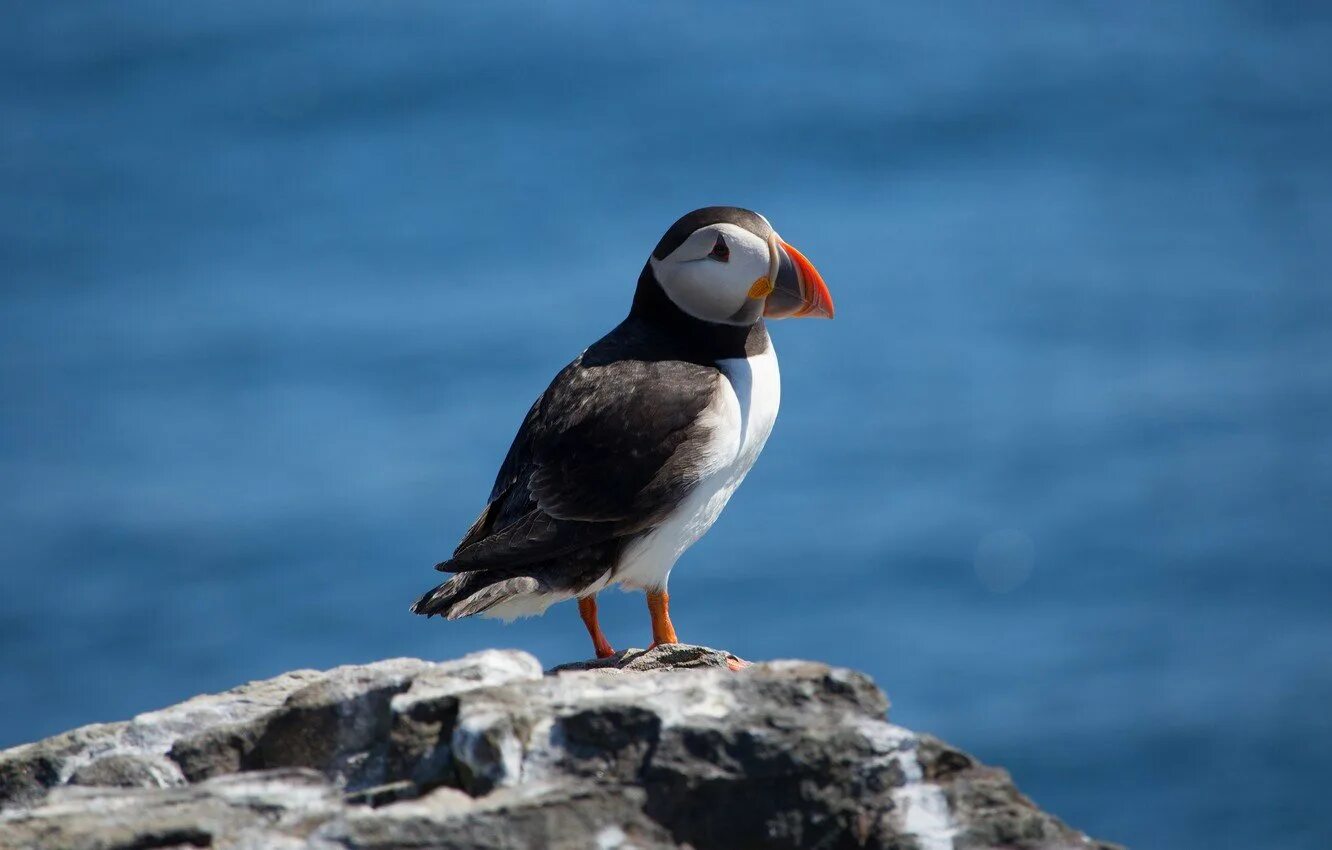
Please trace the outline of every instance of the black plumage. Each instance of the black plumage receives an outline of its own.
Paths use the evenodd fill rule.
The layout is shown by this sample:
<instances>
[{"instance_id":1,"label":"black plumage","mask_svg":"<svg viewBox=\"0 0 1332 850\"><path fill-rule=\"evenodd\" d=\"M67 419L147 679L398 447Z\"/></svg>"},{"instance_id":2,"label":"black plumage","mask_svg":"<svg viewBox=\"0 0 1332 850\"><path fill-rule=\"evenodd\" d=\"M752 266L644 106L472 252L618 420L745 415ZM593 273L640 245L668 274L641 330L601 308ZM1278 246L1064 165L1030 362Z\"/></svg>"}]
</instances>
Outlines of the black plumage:
<instances>
[{"instance_id":1,"label":"black plumage","mask_svg":"<svg viewBox=\"0 0 1332 850\"><path fill-rule=\"evenodd\" d=\"M627 544L658 525L688 494L697 481L693 473L712 435L700 419L724 377L716 361L762 353L769 343L764 323L737 326L705 322L683 312L664 294L649 265L642 271L629 317L562 370L532 406L502 464L486 506L450 558L436 568L459 575L422 596L411 609L416 613L454 618L479 613L513 595L536 592L577 592L613 569ZM740 210L764 226L762 219Z\"/></svg>"}]
</instances>

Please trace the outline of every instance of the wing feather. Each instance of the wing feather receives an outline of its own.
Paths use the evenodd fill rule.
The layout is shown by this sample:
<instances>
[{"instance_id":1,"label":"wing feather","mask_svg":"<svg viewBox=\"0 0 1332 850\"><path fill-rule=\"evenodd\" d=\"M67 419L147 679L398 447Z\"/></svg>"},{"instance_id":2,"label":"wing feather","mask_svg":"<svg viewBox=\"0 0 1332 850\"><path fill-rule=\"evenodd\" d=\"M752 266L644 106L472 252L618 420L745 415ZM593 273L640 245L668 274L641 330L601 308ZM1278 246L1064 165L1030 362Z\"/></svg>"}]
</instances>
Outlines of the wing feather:
<instances>
[{"instance_id":1,"label":"wing feather","mask_svg":"<svg viewBox=\"0 0 1332 850\"><path fill-rule=\"evenodd\" d=\"M499 470L489 502L463 538L453 557L436 568L454 572L532 564L615 538L641 533L661 521L696 482L693 466L710 437L709 426L701 419L722 377L714 366L683 361L613 357L594 346L559 373L528 413Z\"/></svg>"}]
</instances>

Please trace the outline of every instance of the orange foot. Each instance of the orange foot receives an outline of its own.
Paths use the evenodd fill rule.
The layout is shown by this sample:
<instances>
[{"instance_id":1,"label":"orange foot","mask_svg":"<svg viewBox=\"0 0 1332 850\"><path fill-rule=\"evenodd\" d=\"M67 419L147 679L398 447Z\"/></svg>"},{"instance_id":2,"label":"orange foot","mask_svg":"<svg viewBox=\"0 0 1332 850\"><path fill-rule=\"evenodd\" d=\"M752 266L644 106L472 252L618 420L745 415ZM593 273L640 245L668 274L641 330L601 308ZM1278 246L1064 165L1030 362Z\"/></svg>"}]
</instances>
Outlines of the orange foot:
<instances>
[{"instance_id":1,"label":"orange foot","mask_svg":"<svg viewBox=\"0 0 1332 850\"><path fill-rule=\"evenodd\" d=\"M648 591L646 595L651 621L653 639L649 649L666 644L675 644L679 642L669 616L669 596L664 590Z\"/></svg>"},{"instance_id":2,"label":"orange foot","mask_svg":"<svg viewBox=\"0 0 1332 850\"><path fill-rule=\"evenodd\" d=\"M596 657L601 659L613 656L615 651L601 631L597 617L597 607L594 593L593 595L579 599L579 612L593 642Z\"/></svg>"}]
</instances>

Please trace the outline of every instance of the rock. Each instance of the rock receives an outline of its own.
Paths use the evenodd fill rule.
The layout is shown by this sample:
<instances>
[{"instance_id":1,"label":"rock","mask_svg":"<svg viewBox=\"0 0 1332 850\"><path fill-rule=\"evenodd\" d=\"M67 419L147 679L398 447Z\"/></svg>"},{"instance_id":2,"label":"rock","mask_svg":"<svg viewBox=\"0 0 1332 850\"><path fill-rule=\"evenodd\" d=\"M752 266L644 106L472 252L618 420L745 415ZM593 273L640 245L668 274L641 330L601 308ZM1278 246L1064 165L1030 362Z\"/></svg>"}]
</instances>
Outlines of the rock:
<instances>
[{"instance_id":1,"label":"rock","mask_svg":"<svg viewBox=\"0 0 1332 850\"><path fill-rule=\"evenodd\" d=\"M316 829L342 818L342 795L332 783L315 771L291 769L220 777L196 785L165 789L63 788L47 797L39 807L0 812L0 848L60 848L64 850L127 850L131 848L185 848L219 846L331 848L335 845L312 836Z\"/></svg>"},{"instance_id":2,"label":"rock","mask_svg":"<svg viewBox=\"0 0 1332 850\"><path fill-rule=\"evenodd\" d=\"M185 784L185 780L176 764L161 756L126 753L114 753L98 758L74 770L69 776L68 784L73 785L112 787L167 787Z\"/></svg>"},{"instance_id":3,"label":"rock","mask_svg":"<svg viewBox=\"0 0 1332 850\"><path fill-rule=\"evenodd\" d=\"M734 655L701 647L667 646L561 667L543 675L538 661L525 653L489 651L442 663L410 659L287 674L113 724L94 725L0 753L0 847L117 850L152 847L399 848L724 848L875 848L905 850L948 848L1105 848L1044 813L1018 792L1006 774L932 738L887 723L885 695L863 674L810 662L780 661L741 666Z\"/></svg>"},{"instance_id":4,"label":"rock","mask_svg":"<svg viewBox=\"0 0 1332 850\"><path fill-rule=\"evenodd\" d=\"M624 650L610 657L570 663L552 668L551 673L594 670L601 670L609 672L648 672L656 670L705 668L730 669L734 670L750 665L731 653L698 646L682 644L668 644L647 650L633 649Z\"/></svg>"},{"instance_id":5,"label":"rock","mask_svg":"<svg viewBox=\"0 0 1332 850\"><path fill-rule=\"evenodd\" d=\"M484 848L530 848L534 850L588 850L592 848L622 848L626 850L674 850L678 846L666 831L643 812L644 793L638 788L612 788L589 783L538 781L499 790L477 800L444 787L419 800L370 811L360 810L352 813L345 822L325 831L321 837L336 839L341 846L387 850L408 847Z\"/></svg>"}]
</instances>

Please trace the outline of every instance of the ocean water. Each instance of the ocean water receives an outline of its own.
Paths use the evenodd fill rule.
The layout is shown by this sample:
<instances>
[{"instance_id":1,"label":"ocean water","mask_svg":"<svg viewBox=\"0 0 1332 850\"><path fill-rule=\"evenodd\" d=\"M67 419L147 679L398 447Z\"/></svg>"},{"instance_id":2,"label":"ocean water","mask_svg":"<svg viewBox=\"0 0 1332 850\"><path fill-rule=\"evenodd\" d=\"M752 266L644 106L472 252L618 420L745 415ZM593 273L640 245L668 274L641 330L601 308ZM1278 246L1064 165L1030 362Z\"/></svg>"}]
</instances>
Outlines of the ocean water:
<instances>
[{"instance_id":1,"label":"ocean water","mask_svg":"<svg viewBox=\"0 0 1332 850\"><path fill-rule=\"evenodd\" d=\"M1090 834L1142 848L1327 848L1332 842L1325 778L1332 742L1332 18L1318 3L948 3L916 8L878 4L180 3L16 4L0 34L0 747L283 672L408 654L439 659L490 646L526 648L549 664L588 655L587 639L570 605L518 624L425 621L406 612L477 512L521 416L555 371L623 316L646 253L679 213L714 202L755 207L819 266L837 301L837 320L773 325L784 376L784 408L764 456L716 528L680 562L670 585L680 636L756 659L798 656L866 669L890 693L895 721L937 734L1010 771L1034 800ZM616 646L644 645L650 635L640 597L604 594L604 625Z\"/></svg>"}]
</instances>

